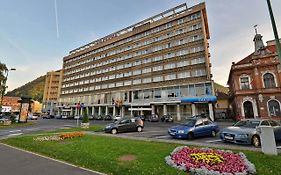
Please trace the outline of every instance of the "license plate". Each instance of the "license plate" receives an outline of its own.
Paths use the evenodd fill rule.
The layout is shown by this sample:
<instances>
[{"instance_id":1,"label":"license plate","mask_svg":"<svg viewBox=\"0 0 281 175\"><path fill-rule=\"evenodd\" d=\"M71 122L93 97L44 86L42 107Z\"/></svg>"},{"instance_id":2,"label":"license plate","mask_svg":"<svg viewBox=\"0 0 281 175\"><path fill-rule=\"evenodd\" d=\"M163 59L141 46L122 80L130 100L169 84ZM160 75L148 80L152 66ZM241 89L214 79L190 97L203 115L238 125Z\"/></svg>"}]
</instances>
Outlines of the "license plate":
<instances>
[{"instance_id":1,"label":"license plate","mask_svg":"<svg viewBox=\"0 0 281 175\"><path fill-rule=\"evenodd\" d=\"M233 140L234 138L231 136L225 136L225 139L229 140Z\"/></svg>"}]
</instances>

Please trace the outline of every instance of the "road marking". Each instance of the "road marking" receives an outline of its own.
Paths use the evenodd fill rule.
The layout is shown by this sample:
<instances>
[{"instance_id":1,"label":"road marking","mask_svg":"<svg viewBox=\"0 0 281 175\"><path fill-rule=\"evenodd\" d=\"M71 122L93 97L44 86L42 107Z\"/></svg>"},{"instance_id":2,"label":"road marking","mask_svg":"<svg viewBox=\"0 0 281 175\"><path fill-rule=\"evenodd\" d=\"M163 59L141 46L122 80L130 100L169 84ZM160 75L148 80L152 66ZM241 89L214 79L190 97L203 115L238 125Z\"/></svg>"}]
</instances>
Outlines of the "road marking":
<instances>
[{"instance_id":1,"label":"road marking","mask_svg":"<svg viewBox=\"0 0 281 175\"><path fill-rule=\"evenodd\" d=\"M15 134L11 134L7 135L7 137L12 136L16 136L24 134L22 133L13 133Z\"/></svg>"},{"instance_id":2,"label":"road marking","mask_svg":"<svg viewBox=\"0 0 281 175\"><path fill-rule=\"evenodd\" d=\"M22 130L12 130L8 132L14 133L12 132L20 132Z\"/></svg>"},{"instance_id":3,"label":"road marking","mask_svg":"<svg viewBox=\"0 0 281 175\"><path fill-rule=\"evenodd\" d=\"M221 142L221 139L217 139L219 140L215 140L205 141L208 143Z\"/></svg>"},{"instance_id":4,"label":"road marking","mask_svg":"<svg viewBox=\"0 0 281 175\"><path fill-rule=\"evenodd\" d=\"M165 138L170 138L172 136L165 135L161 136L153 137L158 139Z\"/></svg>"},{"instance_id":5,"label":"road marking","mask_svg":"<svg viewBox=\"0 0 281 175\"><path fill-rule=\"evenodd\" d=\"M30 131L34 131L40 129L38 128L28 128L25 130Z\"/></svg>"},{"instance_id":6,"label":"road marking","mask_svg":"<svg viewBox=\"0 0 281 175\"><path fill-rule=\"evenodd\" d=\"M73 125L63 125L63 127L76 127Z\"/></svg>"}]
</instances>

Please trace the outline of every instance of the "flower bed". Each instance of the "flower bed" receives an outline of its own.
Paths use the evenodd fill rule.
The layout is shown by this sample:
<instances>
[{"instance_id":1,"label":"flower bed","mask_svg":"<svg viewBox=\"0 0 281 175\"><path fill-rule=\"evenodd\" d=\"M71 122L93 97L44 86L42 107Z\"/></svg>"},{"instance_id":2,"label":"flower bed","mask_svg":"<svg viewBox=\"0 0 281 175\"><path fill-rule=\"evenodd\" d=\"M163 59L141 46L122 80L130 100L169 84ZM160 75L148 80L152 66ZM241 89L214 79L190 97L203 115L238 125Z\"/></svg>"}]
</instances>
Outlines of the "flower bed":
<instances>
[{"instance_id":1,"label":"flower bed","mask_svg":"<svg viewBox=\"0 0 281 175\"><path fill-rule=\"evenodd\" d=\"M191 148L184 146L180 147L177 147L170 155L165 158L167 164L173 167L184 171L188 171L192 174L196 174L220 175L220 174L227 175L247 175L256 174L256 170L253 164L247 160L246 156L242 153L234 153L228 150L215 150L207 148Z\"/></svg>"},{"instance_id":2,"label":"flower bed","mask_svg":"<svg viewBox=\"0 0 281 175\"><path fill-rule=\"evenodd\" d=\"M76 137L81 137L85 134L81 132L72 132L70 133L66 133L60 134L60 136L63 140L66 139L70 139Z\"/></svg>"},{"instance_id":3,"label":"flower bed","mask_svg":"<svg viewBox=\"0 0 281 175\"><path fill-rule=\"evenodd\" d=\"M49 136L43 136L37 137L32 140L36 141L56 141L68 139L71 139L75 137L80 137L84 136L84 133L80 132L72 132L68 133L63 133L59 135Z\"/></svg>"}]
</instances>

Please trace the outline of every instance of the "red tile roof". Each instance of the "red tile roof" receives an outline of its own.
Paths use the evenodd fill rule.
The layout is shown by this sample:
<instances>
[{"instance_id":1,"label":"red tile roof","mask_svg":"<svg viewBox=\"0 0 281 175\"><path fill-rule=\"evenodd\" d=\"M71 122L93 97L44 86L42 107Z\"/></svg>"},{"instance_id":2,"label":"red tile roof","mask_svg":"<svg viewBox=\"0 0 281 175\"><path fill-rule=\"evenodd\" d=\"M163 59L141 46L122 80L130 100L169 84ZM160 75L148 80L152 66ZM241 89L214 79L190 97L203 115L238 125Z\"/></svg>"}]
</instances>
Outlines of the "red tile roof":
<instances>
[{"instance_id":1,"label":"red tile roof","mask_svg":"<svg viewBox=\"0 0 281 175\"><path fill-rule=\"evenodd\" d=\"M235 64L235 65L239 65L249 63L251 60L254 53L255 52L252 53L243 59L236 63ZM276 45L272 45L264 47L271 52L276 52L277 50L276 49Z\"/></svg>"}]
</instances>

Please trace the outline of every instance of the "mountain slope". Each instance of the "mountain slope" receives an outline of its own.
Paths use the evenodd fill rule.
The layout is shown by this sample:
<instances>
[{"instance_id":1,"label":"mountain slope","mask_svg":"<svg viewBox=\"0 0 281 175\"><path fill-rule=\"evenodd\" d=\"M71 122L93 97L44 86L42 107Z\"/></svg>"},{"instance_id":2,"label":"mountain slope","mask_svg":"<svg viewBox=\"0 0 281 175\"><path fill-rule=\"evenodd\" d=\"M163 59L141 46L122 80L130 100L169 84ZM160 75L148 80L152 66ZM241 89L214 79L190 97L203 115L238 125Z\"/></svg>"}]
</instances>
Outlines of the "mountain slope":
<instances>
[{"instance_id":1,"label":"mountain slope","mask_svg":"<svg viewBox=\"0 0 281 175\"><path fill-rule=\"evenodd\" d=\"M20 87L13 90L14 91L7 92L6 96L15 96L19 97L24 96L28 96L32 97L32 99L37 101L42 102L44 89L45 79L46 78L45 75L44 76L40 76L40 77Z\"/></svg>"}]
</instances>

